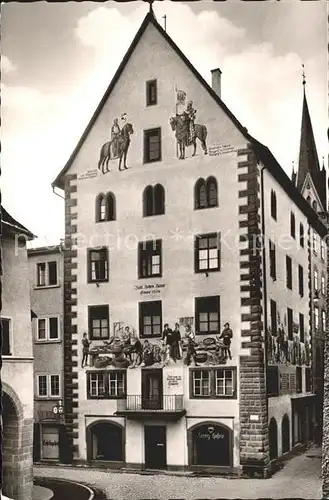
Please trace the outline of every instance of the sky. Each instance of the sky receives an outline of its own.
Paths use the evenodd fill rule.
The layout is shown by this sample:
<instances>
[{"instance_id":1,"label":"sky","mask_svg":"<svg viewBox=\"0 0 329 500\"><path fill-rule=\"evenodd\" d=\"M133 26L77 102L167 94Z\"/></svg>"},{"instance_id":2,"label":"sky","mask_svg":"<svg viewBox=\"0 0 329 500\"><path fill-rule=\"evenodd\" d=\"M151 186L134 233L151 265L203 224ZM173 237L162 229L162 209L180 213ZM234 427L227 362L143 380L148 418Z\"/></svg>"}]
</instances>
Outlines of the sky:
<instances>
[{"instance_id":1,"label":"sky","mask_svg":"<svg viewBox=\"0 0 329 500\"><path fill-rule=\"evenodd\" d=\"M150 5L140 1L124 3L111 1L106 3L88 2L50 3L46 2L2 4L1 94L2 145L1 178L2 204L13 216L39 237L32 246L57 244L64 235L64 200L52 192L51 183L66 163L90 119L147 12ZM328 110L326 2L291 0L252 2L230 0L226 2L184 2L156 1L153 6L158 22L164 26L163 16L167 15L167 32L205 79L211 84L211 69L219 67L222 71L222 100L255 138L269 148L290 177L293 163L298 166L298 157L303 93L302 84L302 63L305 67L307 96L320 162L328 163L327 117Z\"/></svg>"}]
</instances>

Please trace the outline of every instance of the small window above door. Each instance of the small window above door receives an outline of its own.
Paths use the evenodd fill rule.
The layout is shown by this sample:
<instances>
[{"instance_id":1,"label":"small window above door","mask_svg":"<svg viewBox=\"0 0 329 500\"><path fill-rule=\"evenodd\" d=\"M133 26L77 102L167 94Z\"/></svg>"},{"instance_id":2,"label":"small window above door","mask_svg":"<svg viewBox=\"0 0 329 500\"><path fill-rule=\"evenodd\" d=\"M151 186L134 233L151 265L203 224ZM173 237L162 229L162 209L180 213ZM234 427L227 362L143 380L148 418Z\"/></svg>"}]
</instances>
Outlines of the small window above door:
<instances>
[{"instance_id":1,"label":"small window above door","mask_svg":"<svg viewBox=\"0 0 329 500\"><path fill-rule=\"evenodd\" d=\"M157 80L154 79L146 82L146 104L147 106L156 105L157 103Z\"/></svg>"}]
</instances>

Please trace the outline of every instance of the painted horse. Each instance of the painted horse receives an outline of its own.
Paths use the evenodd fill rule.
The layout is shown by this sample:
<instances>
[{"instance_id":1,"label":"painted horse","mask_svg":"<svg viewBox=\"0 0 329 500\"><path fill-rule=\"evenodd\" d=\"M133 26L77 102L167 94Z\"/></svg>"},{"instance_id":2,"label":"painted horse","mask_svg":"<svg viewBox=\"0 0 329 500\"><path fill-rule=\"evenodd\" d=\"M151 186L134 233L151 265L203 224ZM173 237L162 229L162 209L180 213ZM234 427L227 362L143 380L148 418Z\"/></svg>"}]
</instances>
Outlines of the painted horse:
<instances>
[{"instance_id":1,"label":"painted horse","mask_svg":"<svg viewBox=\"0 0 329 500\"><path fill-rule=\"evenodd\" d=\"M104 174L111 171L108 166L109 160L119 158L118 170L121 171L128 168L126 164L127 153L129 148L130 142L130 135L134 133L133 127L130 123L126 123L123 127L120 132L119 136L116 140L118 141L117 147L118 151L118 156L113 158L111 154L112 142L110 141L104 144L101 149L99 162L98 163L98 169L103 171L101 172ZM122 160L123 162L123 168L121 168Z\"/></svg>"},{"instance_id":2,"label":"painted horse","mask_svg":"<svg viewBox=\"0 0 329 500\"><path fill-rule=\"evenodd\" d=\"M189 123L185 116L186 115L177 115L170 118L170 123L172 130L176 132L175 135L180 152L179 159L185 159L185 148L189 146L193 145L194 148L192 156L195 156L196 152L196 138L201 142L201 146L205 154L207 154L207 147L206 143L207 133L207 129L205 125L195 124L194 127L194 137L191 142L189 139Z\"/></svg>"}]
</instances>

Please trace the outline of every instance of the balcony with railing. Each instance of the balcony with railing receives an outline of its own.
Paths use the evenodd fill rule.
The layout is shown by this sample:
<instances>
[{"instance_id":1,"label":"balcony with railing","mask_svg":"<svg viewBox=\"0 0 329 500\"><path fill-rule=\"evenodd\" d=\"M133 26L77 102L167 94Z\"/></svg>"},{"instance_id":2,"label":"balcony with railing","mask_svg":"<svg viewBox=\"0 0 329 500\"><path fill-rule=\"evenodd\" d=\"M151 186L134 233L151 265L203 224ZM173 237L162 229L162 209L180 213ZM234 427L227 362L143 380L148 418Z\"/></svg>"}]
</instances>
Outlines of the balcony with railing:
<instances>
[{"instance_id":1,"label":"balcony with railing","mask_svg":"<svg viewBox=\"0 0 329 500\"><path fill-rule=\"evenodd\" d=\"M177 420L184 416L186 412L184 408L184 399L183 395L167 395L148 398L144 397L141 395L129 395L124 399L117 400L117 410L116 415L136 419L155 419L157 418L162 419Z\"/></svg>"}]
</instances>

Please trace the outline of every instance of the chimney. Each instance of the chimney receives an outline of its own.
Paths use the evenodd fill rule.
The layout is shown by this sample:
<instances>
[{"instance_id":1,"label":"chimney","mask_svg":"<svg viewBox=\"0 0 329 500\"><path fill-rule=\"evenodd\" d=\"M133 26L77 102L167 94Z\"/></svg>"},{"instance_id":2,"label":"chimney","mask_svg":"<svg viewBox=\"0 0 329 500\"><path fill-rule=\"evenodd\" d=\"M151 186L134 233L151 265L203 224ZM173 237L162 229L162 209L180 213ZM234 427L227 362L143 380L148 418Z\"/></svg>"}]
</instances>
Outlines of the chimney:
<instances>
[{"instance_id":1,"label":"chimney","mask_svg":"<svg viewBox=\"0 0 329 500\"><path fill-rule=\"evenodd\" d=\"M221 77L222 71L218 68L216 69L211 70L212 78L212 88L221 99Z\"/></svg>"}]
</instances>

